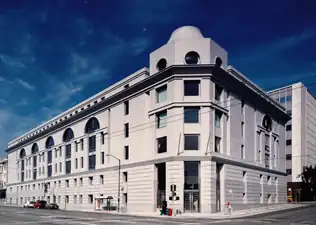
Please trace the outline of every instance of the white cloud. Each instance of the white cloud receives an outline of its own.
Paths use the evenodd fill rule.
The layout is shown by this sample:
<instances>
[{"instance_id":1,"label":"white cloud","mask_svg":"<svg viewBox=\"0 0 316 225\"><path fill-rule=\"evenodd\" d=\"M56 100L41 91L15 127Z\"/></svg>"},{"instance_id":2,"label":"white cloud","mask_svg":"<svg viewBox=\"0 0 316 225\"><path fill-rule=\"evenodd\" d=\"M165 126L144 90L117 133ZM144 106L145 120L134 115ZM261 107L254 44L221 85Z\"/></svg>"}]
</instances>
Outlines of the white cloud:
<instances>
[{"instance_id":1,"label":"white cloud","mask_svg":"<svg viewBox=\"0 0 316 225\"><path fill-rule=\"evenodd\" d=\"M35 86L34 86L27 82L19 78L16 78L17 82L23 87L26 89L31 90L35 90Z\"/></svg>"},{"instance_id":2,"label":"white cloud","mask_svg":"<svg viewBox=\"0 0 316 225\"><path fill-rule=\"evenodd\" d=\"M5 78L0 76L0 82L12 84L12 81L9 80Z\"/></svg>"},{"instance_id":3,"label":"white cloud","mask_svg":"<svg viewBox=\"0 0 316 225\"><path fill-rule=\"evenodd\" d=\"M0 60L5 64L9 66L14 67L24 68L25 66L25 65L20 59L14 58L11 57L4 54L0 54Z\"/></svg>"}]
</instances>

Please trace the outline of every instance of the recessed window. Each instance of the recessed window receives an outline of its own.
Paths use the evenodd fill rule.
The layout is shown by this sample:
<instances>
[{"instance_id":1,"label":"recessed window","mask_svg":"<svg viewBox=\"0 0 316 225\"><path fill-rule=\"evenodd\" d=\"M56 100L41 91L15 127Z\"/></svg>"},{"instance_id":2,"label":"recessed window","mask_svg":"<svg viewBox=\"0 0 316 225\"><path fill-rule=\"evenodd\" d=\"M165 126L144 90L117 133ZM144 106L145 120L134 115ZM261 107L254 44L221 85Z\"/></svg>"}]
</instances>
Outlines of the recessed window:
<instances>
[{"instance_id":1,"label":"recessed window","mask_svg":"<svg viewBox=\"0 0 316 225\"><path fill-rule=\"evenodd\" d=\"M101 164L104 164L105 162L105 153L103 152L101 152Z\"/></svg>"},{"instance_id":2,"label":"recessed window","mask_svg":"<svg viewBox=\"0 0 316 225\"><path fill-rule=\"evenodd\" d=\"M262 126L267 130L270 132L272 129L272 120L269 116L265 115L262 122Z\"/></svg>"},{"instance_id":3,"label":"recessed window","mask_svg":"<svg viewBox=\"0 0 316 225\"><path fill-rule=\"evenodd\" d=\"M164 137L157 138L157 150L158 154L161 153L167 152L167 138L166 136Z\"/></svg>"},{"instance_id":4,"label":"recessed window","mask_svg":"<svg viewBox=\"0 0 316 225\"><path fill-rule=\"evenodd\" d=\"M124 114L127 115L129 114L129 101L125 101L124 104Z\"/></svg>"},{"instance_id":5,"label":"recessed window","mask_svg":"<svg viewBox=\"0 0 316 225\"><path fill-rule=\"evenodd\" d=\"M215 85L215 100L217 101L221 101L223 90L223 89L220 85L216 84Z\"/></svg>"},{"instance_id":6,"label":"recessed window","mask_svg":"<svg viewBox=\"0 0 316 225\"><path fill-rule=\"evenodd\" d=\"M292 160L292 155L290 154L286 154L286 160Z\"/></svg>"},{"instance_id":7,"label":"recessed window","mask_svg":"<svg viewBox=\"0 0 316 225\"><path fill-rule=\"evenodd\" d=\"M159 60L156 67L158 71L160 71L166 68L167 64L167 62L165 58L163 58Z\"/></svg>"},{"instance_id":8,"label":"recessed window","mask_svg":"<svg viewBox=\"0 0 316 225\"><path fill-rule=\"evenodd\" d=\"M89 177L89 185L93 185L93 177L91 177L93 176Z\"/></svg>"},{"instance_id":9,"label":"recessed window","mask_svg":"<svg viewBox=\"0 0 316 225\"><path fill-rule=\"evenodd\" d=\"M292 129L292 125L290 124L291 125L286 125L286 131L291 131Z\"/></svg>"},{"instance_id":10,"label":"recessed window","mask_svg":"<svg viewBox=\"0 0 316 225\"><path fill-rule=\"evenodd\" d=\"M184 137L184 150L199 150L199 136L201 135L197 134L185 134Z\"/></svg>"},{"instance_id":11,"label":"recessed window","mask_svg":"<svg viewBox=\"0 0 316 225\"><path fill-rule=\"evenodd\" d=\"M167 126L167 112L166 110L161 112L160 112L156 114L157 118L157 128L162 128Z\"/></svg>"},{"instance_id":12,"label":"recessed window","mask_svg":"<svg viewBox=\"0 0 316 225\"><path fill-rule=\"evenodd\" d=\"M199 96L199 91L200 81L198 80L185 80L184 83L184 96Z\"/></svg>"},{"instance_id":13,"label":"recessed window","mask_svg":"<svg viewBox=\"0 0 316 225\"><path fill-rule=\"evenodd\" d=\"M90 155L88 161L89 159L89 170L95 170L96 162L96 155L94 154L95 155Z\"/></svg>"},{"instance_id":14,"label":"recessed window","mask_svg":"<svg viewBox=\"0 0 316 225\"><path fill-rule=\"evenodd\" d=\"M244 159L245 158L245 154L244 145L241 145L241 159Z\"/></svg>"},{"instance_id":15,"label":"recessed window","mask_svg":"<svg viewBox=\"0 0 316 225\"><path fill-rule=\"evenodd\" d=\"M215 65L219 67L221 67L222 63L223 63L221 58L220 57L216 57L215 61Z\"/></svg>"},{"instance_id":16,"label":"recessed window","mask_svg":"<svg viewBox=\"0 0 316 225\"><path fill-rule=\"evenodd\" d=\"M286 169L286 173L289 175L293 174L292 173L292 169Z\"/></svg>"},{"instance_id":17,"label":"recessed window","mask_svg":"<svg viewBox=\"0 0 316 225\"><path fill-rule=\"evenodd\" d=\"M71 161L66 161L66 166L65 164L66 168L66 174L70 174L71 172Z\"/></svg>"},{"instance_id":18,"label":"recessed window","mask_svg":"<svg viewBox=\"0 0 316 225\"><path fill-rule=\"evenodd\" d=\"M290 95L286 97L286 101L288 102L292 101L292 96Z\"/></svg>"},{"instance_id":19,"label":"recessed window","mask_svg":"<svg viewBox=\"0 0 316 225\"><path fill-rule=\"evenodd\" d=\"M200 57L198 53L194 51L190 51L192 52L188 52L185 57L185 60L186 64L192 65L193 64L198 64L200 60Z\"/></svg>"},{"instance_id":20,"label":"recessed window","mask_svg":"<svg viewBox=\"0 0 316 225\"><path fill-rule=\"evenodd\" d=\"M199 119L200 107L184 107L184 123L199 123Z\"/></svg>"},{"instance_id":21,"label":"recessed window","mask_svg":"<svg viewBox=\"0 0 316 225\"><path fill-rule=\"evenodd\" d=\"M78 158L76 158L75 161L75 168L78 169Z\"/></svg>"},{"instance_id":22,"label":"recessed window","mask_svg":"<svg viewBox=\"0 0 316 225\"><path fill-rule=\"evenodd\" d=\"M160 103L167 100L167 85L165 85L156 89L157 99L156 98L157 103Z\"/></svg>"},{"instance_id":23,"label":"recessed window","mask_svg":"<svg viewBox=\"0 0 316 225\"><path fill-rule=\"evenodd\" d=\"M216 136L215 137L215 146L213 147L215 147L214 151L216 152L220 152L220 150L221 138Z\"/></svg>"},{"instance_id":24,"label":"recessed window","mask_svg":"<svg viewBox=\"0 0 316 225\"><path fill-rule=\"evenodd\" d=\"M125 132L125 138L128 138L129 136L129 123L125 123L127 124L124 124L124 132L125 130L124 134Z\"/></svg>"},{"instance_id":25,"label":"recessed window","mask_svg":"<svg viewBox=\"0 0 316 225\"><path fill-rule=\"evenodd\" d=\"M292 144L292 140L291 139L287 139L289 140L286 140L286 145L289 146Z\"/></svg>"},{"instance_id":26,"label":"recessed window","mask_svg":"<svg viewBox=\"0 0 316 225\"><path fill-rule=\"evenodd\" d=\"M222 127L221 126L221 121L222 113L220 111L216 110L215 111L215 126L218 128Z\"/></svg>"},{"instance_id":27,"label":"recessed window","mask_svg":"<svg viewBox=\"0 0 316 225\"><path fill-rule=\"evenodd\" d=\"M104 184L104 176L102 175L100 175L100 184Z\"/></svg>"},{"instance_id":28,"label":"recessed window","mask_svg":"<svg viewBox=\"0 0 316 225\"><path fill-rule=\"evenodd\" d=\"M128 160L129 158L129 146L124 146L124 156L125 160Z\"/></svg>"},{"instance_id":29,"label":"recessed window","mask_svg":"<svg viewBox=\"0 0 316 225\"><path fill-rule=\"evenodd\" d=\"M91 204L93 203L93 195L88 195L88 203Z\"/></svg>"}]
</instances>

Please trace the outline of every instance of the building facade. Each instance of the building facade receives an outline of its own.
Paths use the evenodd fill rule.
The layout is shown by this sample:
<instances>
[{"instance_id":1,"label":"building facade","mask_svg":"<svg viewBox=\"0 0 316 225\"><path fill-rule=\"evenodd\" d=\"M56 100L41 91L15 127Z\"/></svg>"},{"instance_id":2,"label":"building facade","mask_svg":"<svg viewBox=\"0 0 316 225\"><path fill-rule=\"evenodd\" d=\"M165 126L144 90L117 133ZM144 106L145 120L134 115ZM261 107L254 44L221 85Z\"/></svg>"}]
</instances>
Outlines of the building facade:
<instances>
[{"instance_id":1,"label":"building facade","mask_svg":"<svg viewBox=\"0 0 316 225\"><path fill-rule=\"evenodd\" d=\"M8 161L6 157L2 157L1 159L0 157L0 199L2 199L2 200L6 198L6 192L7 178L8 162Z\"/></svg>"},{"instance_id":2,"label":"building facade","mask_svg":"<svg viewBox=\"0 0 316 225\"><path fill-rule=\"evenodd\" d=\"M227 52L212 40L203 36L198 28L187 26L175 30L167 43L150 54L150 69L143 68L45 123L10 142L7 150L8 154L9 168L7 199L9 203L19 205L28 200L45 199L49 202L57 202L62 209L93 210L95 198L111 196L116 207L119 196L122 208L130 212L142 212L155 211L160 208L163 200L168 200L168 206L183 212L197 212L210 213L224 210L224 206L229 200L235 209L252 207L262 204L286 203L286 184L285 161L279 159L285 156L285 123L290 119L283 107L243 75L227 63ZM170 199L170 185L176 185L175 198Z\"/></svg>"},{"instance_id":3,"label":"building facade","mask_svg":"<svg viewBox=\"0 0 316 225\"><path fill-rule=\"evenodd\" d=\"M301 182L302 180L301 176L304 166L316 165L316 119L314 115L316 115L316 99L308 90L303 83L299 82L291 85L267 92L269 95L276 100L286 108L286 112L293 118L286 124L286 171L288 175L288 182Z\"/></svg>"}]
</instances>

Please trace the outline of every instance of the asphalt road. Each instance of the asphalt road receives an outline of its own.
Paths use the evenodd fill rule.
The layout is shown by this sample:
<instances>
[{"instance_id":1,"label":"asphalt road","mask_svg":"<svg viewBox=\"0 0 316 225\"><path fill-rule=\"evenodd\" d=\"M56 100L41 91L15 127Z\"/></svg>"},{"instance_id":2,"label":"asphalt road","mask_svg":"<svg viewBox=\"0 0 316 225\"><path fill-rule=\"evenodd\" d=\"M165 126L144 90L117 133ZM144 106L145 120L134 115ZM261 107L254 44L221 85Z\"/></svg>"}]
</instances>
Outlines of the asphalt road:
<instances>
[{"instance_id":1,"label":"asphalt road","mask_svg":"<svg viewBox=\"0 0 316 225\"><path fill-rule=\"evenodd\" d=\"M166 225L199 225L197 224L206 225L262 225L260 224L269 225L316 225L316 206L311 206L306 208L297 209L285 212L281 212L241 219L233 219L217 220L194 218L190 219L184 218L172 218L164 217L160 218L138 217L131 216L96 213L78 212L74 212L54 210L29 209L9 207L0 207L0 225L20 225L27 224L38 225L36 224L45 225L62 225L66 224L81 225L126 225L130 224L141 225L145 225L150 224L157 225L161 224Z\"/></svg>"}]
</instances>

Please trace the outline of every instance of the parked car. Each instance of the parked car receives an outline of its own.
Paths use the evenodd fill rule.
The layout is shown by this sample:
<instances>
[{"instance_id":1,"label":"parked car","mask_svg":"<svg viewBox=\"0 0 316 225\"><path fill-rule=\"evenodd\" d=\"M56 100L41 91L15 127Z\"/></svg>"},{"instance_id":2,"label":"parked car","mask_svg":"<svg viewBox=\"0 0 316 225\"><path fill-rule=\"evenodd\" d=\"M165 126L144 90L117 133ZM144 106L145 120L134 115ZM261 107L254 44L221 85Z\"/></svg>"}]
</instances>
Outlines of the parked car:
<instances>
[{"instance_id":1,"label":"parked car","mask_svg":"<svg viewBox=\"0 0 316 225\"><path fill-rule=\"evenodd\" d=\"M47 202L43 200L39 200L35 202L37 203L34 204L34 208L37 208L42 209L46 208L47 204Z\"/></svg>"},{"instance_id":2,"label":"parked car","mask_svg":"<svg viewBox=\"0 0 316 225\"><path fill-rule=\"evenodd\" d=\"M28 201L22 206L25 208L34 208L34 206L36 202L34 201Z\"/></svg>"},{"instance_id":3,"label":"parked car","mask_svg":"<svg viewBox=\"0 0 316 225\"><path fill-rule=\"evenodd\" d=\"M48 204L47 207L49 209L59 209L59 206L55 203L50 203L52 204Z\"/></svg>"}]
</instances>

